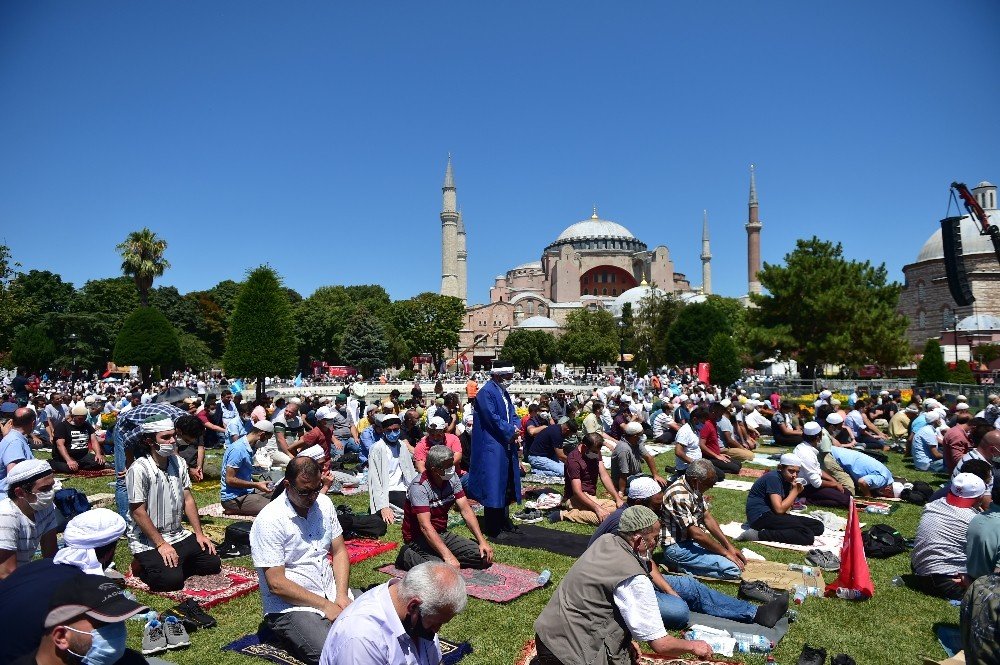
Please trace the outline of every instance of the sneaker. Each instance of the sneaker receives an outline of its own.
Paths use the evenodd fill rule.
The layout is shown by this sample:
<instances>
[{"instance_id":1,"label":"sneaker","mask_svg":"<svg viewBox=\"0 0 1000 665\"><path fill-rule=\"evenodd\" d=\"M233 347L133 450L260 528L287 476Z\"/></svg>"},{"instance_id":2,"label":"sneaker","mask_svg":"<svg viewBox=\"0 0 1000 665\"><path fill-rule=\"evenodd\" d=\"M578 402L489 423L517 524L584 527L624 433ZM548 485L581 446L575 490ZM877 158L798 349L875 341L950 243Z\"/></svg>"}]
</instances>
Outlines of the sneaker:
<instances>
[{"instance_id":1,"label":"sneaker","mask_svg":"<svg viewBox=\"0 0 1000 665\"><path fill-rule=\"evenodd\" d=\"M806 644L804 644L796 665L824 665L826 660L827 652L824 648L813 648Z\"/></svg>"},{"instance_id":2,"label":"sneaker","mask_svg":"<svg viewBox=\"0 0 1000 665\"><path fill-rule=\"evenodd\" d=\"M175 616L166 616L163 622L164 631L166 635L167 649L173 649L188 646L190 645L190 638L182 622Z\"/></svg>"},{"instance_id":3,"label":"sneaker","mask_svg":"<svg viewBox=\"0 0 1000 665\"><path fill-rule=\"evenodd\" d=\"M542 521L544 517L541 511L526 509L513 515L512 518L517 521L530 524Z\"/></svg>"},{"instance_id":4,"label":"sneaker","mask_svg":"<svg viewBox=\"0 0 1000 665\"><path fill-rule=\"evenodd\" d=\"M785 591L772 588L766 582L760 581L749 582L747 581L741 581L739 585L738 597L745 600L751 600L762 603L766 603L781 597L787 598L789 594Z\"/></svg>"},{"instance_id":5,"label":"sneaker","mask_svg":"<svg viewBox=\"0 0 1000 665\"><path fill-rule=\"evenodd\" d=\"M839 654L831 658L831 665L856 665L855 660L850 656L846 654Z\"/></svg>"},{"instance_id":6,"label":"sneaker","mask_svg":"<svg viewBox=\"0 0 1000 665\"><path fill-rule=\"evenodd\" d=\"M809 551L804 560L809 564L818 567L825 571L836 571L840 569L840 559L836 555L824 550L814 549Z\"/></svg>"},{"instance_id":7,"label":"sneaker","mask_svg":"<svg viewBox=\"0 0 1000 665\"><path fill-rule=\"evenodd\" d=\"M756 541L760 539L759 531L748 527L735 539L738 541Z\"/></svg>"},{"instance_id":8,"label":"sneaker","mask_svg":"<svg viewBox=\"0 0 1000 665\"><path fill-rule=\"evenodd\" d=\"M174 610L169 610L161 614L165 622L170 617L175 617L180 622L181 622L184 628L189 634L197 631L201 627L198 623Z\"/></svg>"},{"instance_id":9,"label":"sneaker","mask_svg":"<svg viewBox=\"0 0 1000 665\"><path fill-rule=\"evenodd\" d=\"M198 603L198 602L192 599L188 599L173 608L174 611L181 615L198 624L200 628L214 628L217 624L216 620L205 612Z\"/></svg>"},{"instance_id":10,"label":"sneaker","mask_svg":"<svg viewBox=\"0 0 1000 665\"><path fill-rule=\"evenodd\" d=\"M557 509L552 511L548 514L548 518L547 518L550 523L557 523L561 521L562 515L560 510Z\"/></svg>"},{"instance_id":11,"label":"sneaker","mask_svg":"<svg viewBox=\"0 0 1000 665\"><path fill-rule=\"evenodd\" d=\"M163 625L160 621L153 619L148 622L144 628L141 645L142 654L147 655L157 653L164 651L168 648L167 638L164 630Z\"/></svg>"}]
</instances>

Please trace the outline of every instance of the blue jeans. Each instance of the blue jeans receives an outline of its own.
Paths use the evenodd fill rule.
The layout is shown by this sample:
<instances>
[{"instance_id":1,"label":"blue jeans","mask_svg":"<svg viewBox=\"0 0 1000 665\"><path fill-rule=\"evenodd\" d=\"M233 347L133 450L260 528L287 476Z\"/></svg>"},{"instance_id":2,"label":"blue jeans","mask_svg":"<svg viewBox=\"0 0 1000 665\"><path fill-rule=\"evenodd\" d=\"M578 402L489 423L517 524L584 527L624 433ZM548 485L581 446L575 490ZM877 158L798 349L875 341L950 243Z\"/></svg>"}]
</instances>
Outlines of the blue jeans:
<instances>
[{"instance_id":1,"label":"blue jeans","mask_svg":"<svg viewBox=\"0 0 1000 665\"><path fill-rule=\"evenodd\" d=\"M690 611L742 622L752 623L756 615L757 606L724 593L714 590L690 576L676 575L666 575L665 579L678 595L676 596L656 590L656 597L660 613L665 627L670 629L687 627Z\"/></svg>"},{"instance_id":2,"label":"blue jeans","mask_svg":"<svg viewBox=\"0 0 1000 665\"><path fill-rule=\"evenodd\" d=\"M130 521L130 515L125 478L120 476L116 476L115 489L116 507L118 512L125 520L127 525ZM120 428L115 427L113 432L114 452L114 467L117 474L121 474L125 470L126 460L123 438L123 435Z\"/></svg>"},{"instance_id":3,"label":"blue jeans","mask_svg":"<svg viewBox=\"0 0 1000 665\"><path fill-rule=\"evenodd\" d=\"M352 437L349 436L343 439L338 439L343 446L343 450L336 449L336 446L331 447L330 451L331 459L338 459L346 453L356 453L360 455L362 450L360 446Z\"/></svg>"},{"instance_id":4,"label":"blue jeans","mask_svg":"<svg viewBox=\"0 0 1000 665\"><path fill-rule=\"evenodd\" d=\"M564 463L550 458L538 456L529 456L528 461L532 469L533 473L544 476L559 477L564 476Z\"/></svg>"},{"instance_id":5,"label":"blue jeans","mask_svg":"<svg viewBox=\"0 0 1000 665\"><path fill-rule=\"evenodd\" d=\"M663 560L684 571L693 575L723 579L737 579L741 576L741 572L737 565L724 556L714 553L702 547L693 541L684 541L672 544L664 549L662 555Z\"/></svg>"},{"instance_id":6,"label":"blue jeans","mask_svg":"<svg viewBox=\"0 0 1000 665\"><path fill-rule=\"evenodd\" d=\"M943 459L935 459L930 462L926 467L921 468L923 465L915 465L915 469L923 471L929 471L937 473L941 473L945 471Z\"/></svg>"}]
</instances>

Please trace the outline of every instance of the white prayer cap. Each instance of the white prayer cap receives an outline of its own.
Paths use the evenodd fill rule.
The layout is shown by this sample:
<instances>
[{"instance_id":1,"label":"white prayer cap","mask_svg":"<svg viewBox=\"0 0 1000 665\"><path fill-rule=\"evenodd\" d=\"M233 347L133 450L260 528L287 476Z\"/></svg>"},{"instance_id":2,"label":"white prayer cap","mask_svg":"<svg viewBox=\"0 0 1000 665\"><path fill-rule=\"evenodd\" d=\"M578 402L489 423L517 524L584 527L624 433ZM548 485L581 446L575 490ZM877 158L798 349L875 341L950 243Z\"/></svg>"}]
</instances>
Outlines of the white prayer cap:
<instances>
[{"instance_id":1,"label":"white prayer cap","mask_svg":"<svg viewBox=\"0 0 1000 665\"><path fill-rule=\"evenodd\" d=\"M743 404L743 409L748 412L752 411L756 408L756 404L753 400L749 400Z\"/></svg>"},{"instance_id":2,"label":"white prayer cap","mask_svg":"<svg viewBox=\"0 0 1000 665\"><path fill-rule=\"evenodd\" d=\"M326 457L323 449L320 445L316 444L299 452L296 456L303 457L310 457L316 461L322 463Z\"/></svg>"},{"instance_id":3,"label":"white prayer cap","mask_svg":"<svg viewBox=\"0 0 1000 665\"><path fill-rule=\"evenodd\" d=\"M964 395L957 395L956 399L960 402L966 402L968 398Z\"/></svg>"},{"instance_id":4,"label":"white prayer cap","mask_svg":"<svg viewBox=\"0 0 1000 665\"><path fill-rule=\"evenodd\" d=\"M803 433L807 436L814 436L820 434L821 430L821 426L815 421L806 422L803 428Z\"/></svg>"},{"instance_id":5,"label":"white prayer cap","mask_svg":"<svg viewBox=\"0 0 1000 665\"><path fill-rule=\"evenodd\" d=\"M330 420L334 419L334 412L328 407L320 407L316 412L315 416L317 420Z\"/></svg>"},{"instance_id":6,"label":"white prayer cap","mask_svg":"<svg viewBox=\"0 0 1000 665\"><path fill-rule=\"evenodd\" d=\"M150 417L143 421L142 426L142 433L155 433L167 431L174 429L174 423L166 414L157 414Z\"/></svg>"},{"instance_id":7,"label":"white prayer cap","mask_svg":"<svg viewBox=\"0 0 1000 665\"><path fill-rule=\"evenodd\" d=\"M892 482L892 492L894 498L900 498L901 493L904 489L904 484L898 481Z\"/></svg>"},{"instance_id":8,"label":"white prayer cap","mask_svg":"<svg viewBox=\"0 0 1000 665\"><path fill-rule=\"evenodd\" d=\"M761 395L762 394L758 393L754 392L756 393L752 393L750 397L753 399L760 399Z\"/></svg>"},{"instance_id":9,"label":"white prayer cap","mask_svg":"<svg viewBox=\"0 0 1000 665\"><path fill-rule=\"evenodd\" d=\"M932 398L927 398L929 399L924 400L923 404L924 410L929 411L938 408L940 405L938 401Z\"/></svg>"},{"instance_id":10,"label":"white prayer cap","mask_svg":"<svg viewBox=\"0 0 1000 665\"><path fill-rule=\"evenodd\" d=\"M297 397L292 397L287 400L288 404L293 404L300 405L301 403L301 399Z\"/></svg>"},{"instance_id":11,"label":"white prayer cap","mask_svg":"<svg viewBox=\"0 0 1000 665\"><path fill-rule=\"evenodd\" d=\"M732 403L730 399L726 398L722 400L721 399L720 403L722 406L728 409L731 405Z\"/></svg>"},{"instance_id":12,"label":"white prayer cap","mask_svg":"<svg viewBox=\"0 0 1000 665\"><path fill-rule=\"evenodd\" d=\"M661 486L654 480L646 476L640 476L633 479L628 486L628 498L641 500L651 497L662 491Z\"/></svg>"},{"instance_id":13,"label":"white prayer cap","mask_svg":"<svg viewBox=\"0 0 1000 665\"><path fill-rule=\"evenodd\" d=\"M833 393L829 390L822 390L819 394L819 398L822 399L827 399L831 397Z\"/></svg>"},{"instance_id":14,"label":"white prayer cap","mask_svg":"<svg viewBox=\"0 0 1000 665\"><path fill-rule=\"evenodd\" d=\"M512 364L508 362L495 362L491 369L491 374L514 374L514 368Z\"/></svg>"},{"instance_id":15,"label":"white prayer cap","mask_svg":"<svg viewBox=\"0 0 1000 665\"><path fill-rule=\"evenodd\" d=\"M24 482L37 480L37 479L53 473L51 466L47 461L36 459L29 459L17 463L7 474L7 484L8 488Z\"/></svg>"},{"instance_id":16,"label":"white prayer cap","mask_svg":"<svg viewBox=\"0 0 1000 665\"><path fill-rule=\"evenodd\" d=\"M633 421L628 423L622 428L626 435L630 435L641 434L643 431L642 424Z\"/></svg>"},{"instance_id":17,"label":"white prayer cap","mask_svg":"<svg viewBox=\"0 0 1000 665\"><path fill-rule=\"evenodd\" d=\"M792 453L785 453L780 456L779 464L783 466L793 466L797 467L801 466L801 461L799 457Z\"/></svg>"},{"instance_id":18,"label":"white prayer cap","mask_svg":"<svg viewBox=\"0 0 1000 665\"><path fill-rule=\"evenodd\" d=\"M838 413L834 412L827 415L826 419L826 423L835 425L842 424L844 421L843 417Z\"/></svg>"},{"instance_id":19,"label":"white prayer cap","mask_svg":"<svg viewBox=\"0 0 1000 665\"><path fill-rule=\"evenodd\" d=\"M263 419L258 421L253 424L253 428L263 432L274 433L274 425L269 420Z\"/></svg>"},{"instance_id":20,"label":"white prayer cap","mask_svg":"<svg viewBox=\"0 0 1000 665\"><path fill-rule=\"evenodd\" d=\"M956 411L969 410L970 408L969 404L968 404L964 402L959 402L956 406Z\"/></svg>"},{"instance_id":21,"label":"white prayer cap","mask_svg":"<svg viewBox=\"0 0 1000 665\"><path fill-rule=\"evenodd\" d=\"M935 410L930 410L925 415L925 421L929 424L933 424L938 422L942 418L939 412Z\"/></svg>"},{"instance_id":22,"label":"white prayer cap","mask_svg":"<svg viewBox=\"0 0 1000 665\"><path fill-rule=\"evenodd\" d=\"M464 421L465 425L468 426L472 426L474 421L474 416L471 412L469 415L465 416Z\"/></svg>"},{"instance_id":23,"label":"white prayer cap","mask_svg":"<svg viewBox=\"0 0 1000 665\"><path fill-rule=\"evenodd\" d=\"M75 516L68 522L64 534L65 546L57 552L53 560L57 564L73 565L88 574L103 575L104 569L96 557L95 548L106 546L117 541L123 535L126 528L125 520L117 513L105 508L95 508Z\"/></svg>"}]
</instances>

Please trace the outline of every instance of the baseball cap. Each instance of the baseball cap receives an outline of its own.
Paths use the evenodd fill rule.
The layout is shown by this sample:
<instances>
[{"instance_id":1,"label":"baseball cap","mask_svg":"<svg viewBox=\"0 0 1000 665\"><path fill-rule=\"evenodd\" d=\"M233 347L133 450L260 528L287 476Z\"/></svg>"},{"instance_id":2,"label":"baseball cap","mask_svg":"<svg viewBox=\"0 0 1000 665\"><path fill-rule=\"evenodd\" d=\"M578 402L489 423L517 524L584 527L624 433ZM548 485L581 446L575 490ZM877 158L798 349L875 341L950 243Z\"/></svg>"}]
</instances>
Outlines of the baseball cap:
<instances>
[{"instance_id":1,"label":"baseball cap","mask_svg":"<svg viewBox=\"0 0 1000 665\"><path fill-rule=\"evenodd\" d=\"M0 413L7 415L11 415L15 413L18 407L18 405L12 402L4 402L0 407Z\"/></svg>"},{"instance_id":2,"label":"baseball cap","mask_svg":"<svg viewBox=\"0 0 1000 665\"><path fill-rule=\"evenodd\" d=\"M985 493L985 483L981 478L971 473L959 473L952 479L948 494L946 496L946 501L953 506L962 507L970 507L975 504L980 497Z\"/></svg>"},{"instance_id":3,"label":"baseball cap","mask_svg":"<svg viewBox=\"0 0 1000 665\"><path fill-rule=\"evenodd\" d=\"M428 429L441 430L445 429L446 424L443 418L439 416L433 416L428 422Z\"/></svg>"},{"instance_id":4,"label":"baseball cap","mask_svg":"<svg viewBox=\"0 0 1000 665\"><path fill-rule=\"evenodd\" d=\"M328 407L323 407L318 408L315 415L318 420L332 420L335 416L333 411Z\"/></svg>"},{"instance_id":5,"label":"baseball cap","mask_svg":"<svg viewBox=\"0 0 1000 665\"><path fill-rule=\"evenodd\" d=\"M346 403L347 399L347 395L344 393L338 393L335 397L335 402L339 404L342 403Z\"/></svg>"},{"instance_id":6,"label":"baseball cap","mask_svg":"<svg viewBox=\"0 0 1000 665\"><path fill-rule=\"evenodd\" d=\"M103 623L118 623L150 608L127 597L123 589L115 582L106 577L97 575L75 575L56 589L51 600L44 624L45 629L69 622L77 617L84 615Z\"/></svg>"}]
</instances>

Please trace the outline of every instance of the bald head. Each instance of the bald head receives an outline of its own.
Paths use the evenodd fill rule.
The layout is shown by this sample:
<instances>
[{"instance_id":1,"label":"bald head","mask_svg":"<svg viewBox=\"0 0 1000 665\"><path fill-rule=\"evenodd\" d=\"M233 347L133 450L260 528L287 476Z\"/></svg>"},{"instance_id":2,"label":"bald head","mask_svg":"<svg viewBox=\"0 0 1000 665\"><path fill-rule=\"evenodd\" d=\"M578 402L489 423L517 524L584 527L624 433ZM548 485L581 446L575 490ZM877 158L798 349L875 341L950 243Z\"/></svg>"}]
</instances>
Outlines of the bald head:
<instances>
[{"instance_id":1,"label":"bald head","mask_svg":"<svg viewBox=\"0 0 1000 665\"><path fill-rule=\"evenodd\" d=\"M35 413L33 410L26 407L21 407L16 410L12 419L13 427L22 430L26 433L33 428L35 417Z\"/></svg>"},{"instance_id":2,"label":"bald head","mask_svg":"<svg viewBox=\"0 0 1000 665\"><path fill-rule=\"evenodd\" d=\"M986 458L990 459L995 456L1000 456L1000 430L994 429L983 436L979 444L979 448Z\"/></svg>"}]
</instances>

